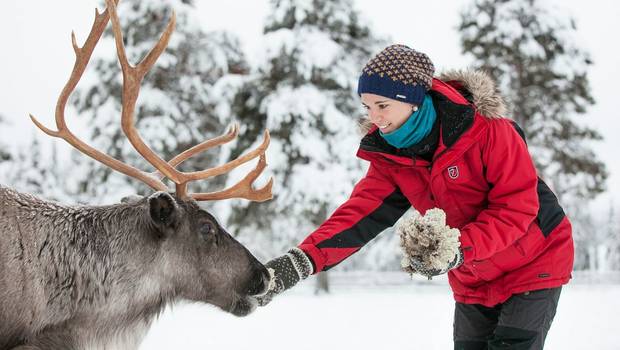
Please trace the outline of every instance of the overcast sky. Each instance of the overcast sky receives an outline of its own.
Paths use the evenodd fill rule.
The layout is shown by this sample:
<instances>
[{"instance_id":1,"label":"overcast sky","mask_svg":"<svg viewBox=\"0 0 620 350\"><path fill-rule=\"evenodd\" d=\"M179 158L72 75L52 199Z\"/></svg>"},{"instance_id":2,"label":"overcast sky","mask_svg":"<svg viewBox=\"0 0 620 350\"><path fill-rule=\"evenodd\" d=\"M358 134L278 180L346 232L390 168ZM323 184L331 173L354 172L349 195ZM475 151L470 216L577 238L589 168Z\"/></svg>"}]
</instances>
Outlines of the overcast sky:
<instances>
[{"instance_id":1,"label":"overcast sky","mask_svg":"<svg viewBox=\"0 0 620 350\"><path fill-rule=\"evenodd\" d=\"M74 58L70 42L70 31L75 30L79 44L83 42L92 22L98 0L68 0L54 1L16 0L4 2L0 17L0 34L2 49L0 57L0 114L8 118L13 127L0 129L0 140L19 145L36 131L27 116L31 112L47 125L53 125L53 115L56 99L70 72ZM620 2L610 0L576 1L549 0L557 7L571 14L576 18L579 31L576 39L581 46L592 54L595 64L591 71L590 80L597 105L589 109L588 117L584 121L602 133L606 140L594 146L599 158L606 162L610 171L609 193L620 194L620 164L617 153L620 149L620 118L614 104L618 95L615 84L620 80L620 52L616 36L620 31ZM395 42L406 44L428 54L439 70L465 67L468 62L460 53L459 36L456 29L460 9L471 1L461 0L444 0L438 1L356 0L357 7L370 21L377 34L391 36ZM263 20L267 12L267 0L240 1L236 0L222 1L196 0L207 29L227 29L240 36L250 57L259 44ZM608 195L600 198L594 207L603 210L609 202ZM615 194L616 207L620 206L620 197Z\"/></svg>"}]
</instances>

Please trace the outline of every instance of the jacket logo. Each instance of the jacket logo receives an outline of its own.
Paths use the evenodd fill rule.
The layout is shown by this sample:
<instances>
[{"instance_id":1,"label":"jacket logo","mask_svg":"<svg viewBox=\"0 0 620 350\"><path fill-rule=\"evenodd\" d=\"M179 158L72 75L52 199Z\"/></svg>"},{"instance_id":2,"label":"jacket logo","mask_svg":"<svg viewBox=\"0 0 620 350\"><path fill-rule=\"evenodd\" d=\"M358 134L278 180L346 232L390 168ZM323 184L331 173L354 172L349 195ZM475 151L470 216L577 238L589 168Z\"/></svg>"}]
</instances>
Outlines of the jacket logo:
<instances>
[{"instance_id":1,"label":"jacket logo","mask_svg":"<svg viewBox=\"0 0 620 350\"><path fill-rule=\"evenodd\" d=\"M448 174L451 179L457 179L459 176L459 171L457 166L450 166L448 169Z\"/></svg>"}]
</instances>

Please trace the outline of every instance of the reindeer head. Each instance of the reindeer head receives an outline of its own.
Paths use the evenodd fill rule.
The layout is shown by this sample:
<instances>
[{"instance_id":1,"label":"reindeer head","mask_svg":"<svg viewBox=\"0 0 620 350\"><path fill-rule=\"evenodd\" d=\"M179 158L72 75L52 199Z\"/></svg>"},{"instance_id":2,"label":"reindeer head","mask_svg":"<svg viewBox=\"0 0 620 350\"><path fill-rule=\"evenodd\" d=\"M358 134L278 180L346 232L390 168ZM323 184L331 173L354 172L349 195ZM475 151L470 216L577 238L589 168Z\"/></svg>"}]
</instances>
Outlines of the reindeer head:
<instances>
[{"instance_id":1,"label":"reindeer head","mask_svg":"<svg viewBox=\"0 0 620 350\"><path fill-rule=\"evenodd\" d=\"M172 194L160 191L128 205L140 207L147 219L143 229L156 248L156 260L153 267L160 283L168 290L173 290L174 295L187 300L206 302L217 306L238 316L246 315L254 309L255 303L251 297L262 293L266 290L269 279L268 272L245 247L236 241L218 222L212 215L198 206L194 199L180 199Z\"/></svg>"},{"instance_id":2,"label":"reindeer head","mask_svg":"<svg viewBox=\"0 0 620 350\"><path fill-rule=\"evenodd\" d=\"M117 0L106 0L107 8L103 13L97 13L90 33L83 47L78 47L74 33L72 39L76 59L72 73L58 99L56 110L57 131L46 128L31 115L32 121L46 134L63 139L81 152L115 170L144 182L158 192L132 205L143 206L148 214L148 228L159 246L160 256L163 261L166 278L173 281L175 291L187 299L209 302L236 315L245 315L253 309L249 296L261 293L267 288L268 272L247 250L224 230L213 216L198 206L196 201L241 198L256 201L264 201L271 198L272 178L264 187L257 190L251 186L266 166L265 153L269 143L269 132L265 130L262 144L252 151L225 164L209 169L193 172L180 172L176 167L187 159L208 149L233 140L238 134L238 124L233 124L225 134L203 142L183 152L169 161L165 161L149 148L135 129L134 112L140 88L140 83L167 45L175 25L174 13L159 41L137 66L130 65L126 55L119 21L116 11ZM123 131L132 145L157 171L151 174L137 169L91 147L79 139L70 131L65 122L64 110L68 99L81 77L98 42L111 17L118 56L123 75L121 124ZM236 167L258 157L259 161L257 167L238 183L225 190L209 193L188 193L187 186L189 182L208 178L226 173ZM162 180L165 176L175 184L175 192L171 192Z\"/></svg>"}]
</instances>

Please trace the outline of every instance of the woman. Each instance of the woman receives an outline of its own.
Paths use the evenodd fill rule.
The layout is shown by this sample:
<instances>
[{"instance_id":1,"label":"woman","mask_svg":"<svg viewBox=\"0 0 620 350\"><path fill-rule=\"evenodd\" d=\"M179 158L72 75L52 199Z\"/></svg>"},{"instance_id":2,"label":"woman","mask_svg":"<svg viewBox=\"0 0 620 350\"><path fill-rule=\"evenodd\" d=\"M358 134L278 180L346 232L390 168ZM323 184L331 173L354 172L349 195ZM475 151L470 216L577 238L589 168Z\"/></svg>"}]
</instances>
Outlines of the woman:
<instances>
[{"instance_id":1,"label":"woman","mask_svg":"<svg viewBox=\"0 0 620 350\"><path fill-rule=\"evenodd\" d=\"M260 305L266 305L273 297L310 275L330 269L354 253L382 231L391 226L412 206L422 214L433 207L445 210L447 225L460 231L460 250L444 269L427 269L417 261L411 263L420 271L432 275L446 272L456 301L453 338L456 349L541 349L554 316L561 289L570 279L573 261L573 243L570 223L550 189L538 178L522 132L514 122L504 117L505 109L492 81L482 72L452 72L433 79L434 66L426 55L403 45L390 45L367 62L359 79L358 91L372 127L361 141L357 156L370 162L368 172L355 187L350 198L335 211L332 216L298 246L266 264L274 276L269 293L258 300Z\"/></svg>"}]
</instances>

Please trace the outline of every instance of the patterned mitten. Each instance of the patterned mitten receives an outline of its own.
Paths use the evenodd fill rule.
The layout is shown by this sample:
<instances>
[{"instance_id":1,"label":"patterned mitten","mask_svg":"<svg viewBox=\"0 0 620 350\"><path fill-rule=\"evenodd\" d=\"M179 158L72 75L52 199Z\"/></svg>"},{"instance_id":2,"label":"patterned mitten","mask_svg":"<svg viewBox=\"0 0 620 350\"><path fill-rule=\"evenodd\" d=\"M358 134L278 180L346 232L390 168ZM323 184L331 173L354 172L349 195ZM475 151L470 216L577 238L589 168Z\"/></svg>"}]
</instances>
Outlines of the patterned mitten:
<instances>
[{"instance_id":1,"label":"patterned mitten","mask_svg":"<svg viewBox=\"0 0 620 350\"><path fill-rule=\"evenodd\" d=\"M292 248L286 254L271 260L264 265L271 274L271 280L267 292L261 296L257 296L258 305L263 306L267 305L275 296L292 287L300 281L306 279L313 271L313 266L308 256L303 251L298 248Z\"/></svg>"}]
</instances>

